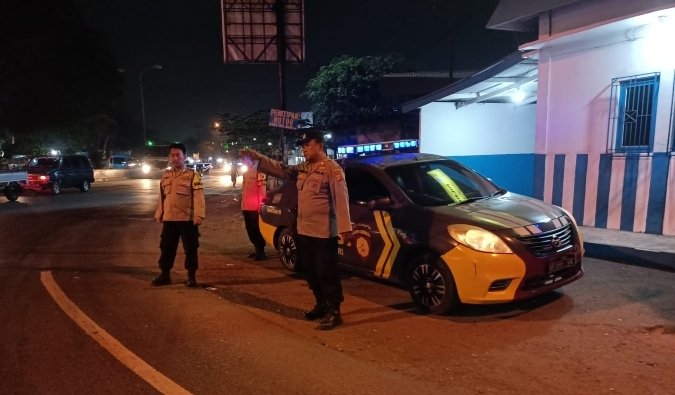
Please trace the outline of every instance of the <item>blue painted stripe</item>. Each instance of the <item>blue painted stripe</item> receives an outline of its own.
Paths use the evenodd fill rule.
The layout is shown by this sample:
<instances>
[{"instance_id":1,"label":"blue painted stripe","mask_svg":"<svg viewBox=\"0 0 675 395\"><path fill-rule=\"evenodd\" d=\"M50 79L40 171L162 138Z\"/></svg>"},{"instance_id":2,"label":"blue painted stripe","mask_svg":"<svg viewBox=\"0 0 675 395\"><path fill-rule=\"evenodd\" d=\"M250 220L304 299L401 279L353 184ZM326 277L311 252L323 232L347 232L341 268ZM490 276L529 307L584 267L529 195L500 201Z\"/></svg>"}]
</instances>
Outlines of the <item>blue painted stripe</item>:
<instances>
[{"instance_id":1,"label":"blue painted stripe","mask_svg":"<svg viewBox=\"0 0 675 395\"><path fill-rule=\"evenodd\" d=\"M534 159L534 171L533 188L533 192L532 197L542 200L544 199L544 194L546 174L546 154L535 154Z\"/></svg>"},{"instance_id":2,"label":"blue painted stripe","mask_svg":"<svg viewBox=\"0 0 675 395\"><path fill-rule=\"evenodd\" d=\"M496 184L510 191L532 197L533 169L534 154L505 154L503 155L452 156L451 158L475 170L484 176L489 178Z\"/></svg>"},{"instance_id":3,"label":"blue painted stripe","mask_svg":"<svg viewBox=\"0 0 675 395\"><path fill-rule=\"evenodd\" d=\"M552 203L555 205L561 206L562 204L564 181L565 160L566 154L556 154L554 158L553 180Z\"/></svg>"},{"instance_id":4,"label":"blue painted stripe","mask_svg":"<svg viewBox=\"0 0 675 395\"><path fill-rule=\"evenodd\" d=\"M667 191L668 187L667 183L668 179L670 163L671 157L666 153L654 153L652 160L651 174L649 195L647 211L646 233L657 234L662 234L664 222Z\"/></svg>"},{"instance_id":5,"label":"blue painted stripe","mask_svg":"<svg viewBox=\"0 0 675 395\"><path fill-rule=\"evenodd\" d=\"M609 154L601 154L600 156L598 176L598 186L596 204L596 212L595 227L600 228L607 228L609 203L610 186L612 169L612 156Z\"/></svg>"},{"instance_id":6,"label":"blue painted stripe","mask_svg":"<svg viewBox=\"0 0 675 395\"><path fill-rule=\"evenodd\" d=\"M620 229L626 231L633 231L634 229L636 204L636 197L638 185L639 162L640 158L636 156L627 156L625 160L624 178L623 183L620 220Z\"/></svg>"},{"instance_id":7,"label":"blue painted stripe","mask_svg":"<svg viewBox=\"0 0 675 395\"><path fill-rule=\"evenodd\" d=\"M583 223L585 208L586 183L588 167L588 154L578 154L576 160L573 202L572 214L580 224Z\"/></svg>"}]
</instances>

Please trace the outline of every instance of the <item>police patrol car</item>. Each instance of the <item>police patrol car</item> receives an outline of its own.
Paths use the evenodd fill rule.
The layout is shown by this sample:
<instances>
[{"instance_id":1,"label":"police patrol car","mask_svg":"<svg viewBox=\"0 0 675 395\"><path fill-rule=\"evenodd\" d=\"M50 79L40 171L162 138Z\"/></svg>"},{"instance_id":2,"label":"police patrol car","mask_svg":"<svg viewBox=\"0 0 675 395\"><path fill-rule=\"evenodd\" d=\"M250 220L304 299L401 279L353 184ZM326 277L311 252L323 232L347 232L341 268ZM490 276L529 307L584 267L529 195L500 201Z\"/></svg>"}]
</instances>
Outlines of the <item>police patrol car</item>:
<instances>
[{"instance_id":1,"label":"police patrol car","mask_svg":"<svg viewBox=\"0 0 675 395\"><path fill-rule=\"evenodd\" d=\"M472 304L500 303L523 299L549 292L582 277L583 242L572 215L561 208L538 200L506 191L470 169L456 162L437 155L409 153L346 159L341 161L348 186L353 237L349 243L339 242L340 263L343 268L406 286L416 304L425 311L438 314L448 313L463 303ZM260 228L267 242L278 250L281 262L288 270L299 271L295 249L295 213L297 206L297 192L294 182L287 182L278 189L269 192L265 204L261 207Z\"/></svg>"}]
</instances>

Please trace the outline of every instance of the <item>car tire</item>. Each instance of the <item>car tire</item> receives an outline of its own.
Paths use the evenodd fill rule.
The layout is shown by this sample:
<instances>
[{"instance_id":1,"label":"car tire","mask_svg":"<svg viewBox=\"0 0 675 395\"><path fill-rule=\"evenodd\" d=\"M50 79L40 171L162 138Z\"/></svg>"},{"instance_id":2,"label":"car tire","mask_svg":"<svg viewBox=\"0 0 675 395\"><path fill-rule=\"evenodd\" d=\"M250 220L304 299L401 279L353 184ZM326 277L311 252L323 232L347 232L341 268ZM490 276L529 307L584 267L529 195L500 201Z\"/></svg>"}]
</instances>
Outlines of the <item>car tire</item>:
<instances>
[{"instance_id":1,"label":"car tire","mask_svg":"<svg viewBox=\"0 0 675 395\"><path fill-rule=\"evenodd\" d=\"M52 192L55 196L56 195L60 194L62 189L62 185L60 180L54 180L52 186Z\"/></svg>"},{"instance_id":2,"label":"car tire","mask_svg":"<svg viewBox=\"0 0 675 395\"><path fill-rule=\"evenodd\" d=\"M10 201L16 201L18 198L20 194L20 187L18 183L16 182L11 182L6 186L4 190L4 194L6 198Z\"/></svg>"},{"instance_id":3,"label":"car tire","mask_svg":"<svg viewBox=\"0 0 675 395\"><path fill-rule=\"evenodd\" d=\"M85 179L82 183L80 187L81 192L88 192L90 188L90 183L89 181Z\"/></svg>"},{"instance_id":4,"label":"car tire","mask_svg":"<svg viewBox=\"0 0 675 395\"><path fill-rule=\"evenodd\" d=\"M441 315L446 314L454 310L461 305L457 293L455 281L450 270L444 262L439 258L431 256L421 258L421 263L415 265L410 269L408 277L408 290L414 302L423 312L428 313Z\"/></svg>"},{"instance_id":5,"label":"car tire","mask_svg":"<svg viewBox=\"0 0 675 395\"><path fill-rule=\"evenodd\" d=\"M277 247L279 258L283 267L291 271L295 272L299 271L297 251L297 243L292 231L288 228L284 228L279 234L277 240Z\"/></svg>"}]
</instances>

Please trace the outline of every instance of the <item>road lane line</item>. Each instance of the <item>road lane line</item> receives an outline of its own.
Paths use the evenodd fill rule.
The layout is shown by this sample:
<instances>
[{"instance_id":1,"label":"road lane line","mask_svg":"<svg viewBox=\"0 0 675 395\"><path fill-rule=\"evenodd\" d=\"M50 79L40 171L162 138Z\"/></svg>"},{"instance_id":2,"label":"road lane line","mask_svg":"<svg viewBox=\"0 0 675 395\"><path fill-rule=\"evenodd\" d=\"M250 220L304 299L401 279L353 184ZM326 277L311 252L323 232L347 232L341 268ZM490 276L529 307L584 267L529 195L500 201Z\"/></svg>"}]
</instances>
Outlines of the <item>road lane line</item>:
<instances>
[{"instance_id":1,"label":"road lane line","mask_svg":"<svg viewBox=\"0 0 675 395\"><path fill-rule=\"evenodd\" d=\"M55 281L51 271L43 271L41 274L41 282L54 300L69 317L83 329L85 333L91 337L105 349L114 357L148 383L161 392L167 394L191 394L189 392L154 368L132 352L98 325L74 304L60 288Z\"/></svg>"}]
</instances>

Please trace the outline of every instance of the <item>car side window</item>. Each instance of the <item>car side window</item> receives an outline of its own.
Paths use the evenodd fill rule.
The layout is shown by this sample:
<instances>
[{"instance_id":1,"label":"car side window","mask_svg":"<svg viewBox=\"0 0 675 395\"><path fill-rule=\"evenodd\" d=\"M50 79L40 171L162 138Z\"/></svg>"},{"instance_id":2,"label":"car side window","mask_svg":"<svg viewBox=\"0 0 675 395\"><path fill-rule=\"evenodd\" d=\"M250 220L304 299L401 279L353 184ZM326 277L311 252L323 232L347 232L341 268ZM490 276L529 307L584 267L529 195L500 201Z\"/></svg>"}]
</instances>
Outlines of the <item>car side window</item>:
<instances>
[{"instance_id":1,"label":"car side window","mask_svg":"<svg viewBox=\"0 0 675 395\"><path fill-rule=\"evenodd\" d=\"M73 161L72 161L70 157L66 156L65 156L63 157L62 158L62 162L61 167L64 169L70 169L74 167Z\"/></svg>"},{"instance_id":2,"label":"car side window","mask_svg":"<svg viewBox=\"0 0 675 395\"><path fill-rule=\"evenodd\" d=\"M345 175L349 197L351 202L361 201L362 202L367 202L375 198L390 197L390 191L378 179L368 172L362 170L349 168L345 171Z\"/></svg>"}]
</instances>

